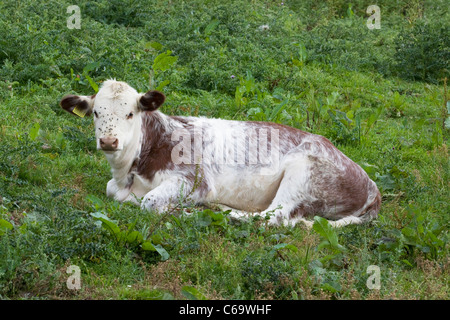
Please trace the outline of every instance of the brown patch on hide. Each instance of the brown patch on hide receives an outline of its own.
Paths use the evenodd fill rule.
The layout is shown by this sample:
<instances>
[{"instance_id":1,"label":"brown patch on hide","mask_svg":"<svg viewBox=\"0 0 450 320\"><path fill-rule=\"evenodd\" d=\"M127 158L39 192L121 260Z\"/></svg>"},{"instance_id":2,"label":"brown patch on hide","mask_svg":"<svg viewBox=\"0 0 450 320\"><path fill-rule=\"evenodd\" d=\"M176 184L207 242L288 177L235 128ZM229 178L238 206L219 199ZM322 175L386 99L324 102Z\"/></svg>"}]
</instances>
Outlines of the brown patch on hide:
<instances>
[{"instance_id":1,"label":"brown patch on hide","mask_svg":"<svg viewBox=\"0 0 450 320\"><path fill-rule=\"evenodd\" d=\"M149 113L144 115L142 126L143 138L139 159L134 166L138 174L151 181L158 171L173 170L174 175L178 173L190 184L189 188L194 187L197 192L204 196L208 193L208 185L206 181L203 177L202 168L194 163L190 164L174 164L171 157L172 149L180 141L171 141L172 131L166 127L161 116L156 113ZM170 119L183 124L184 129L190 133L192 140L194 137L193 126L189 125L187 121L181 117L169 117ZM191 140L191 147L194 148L194 144ZM195 154L191 149L191 155Z\"/></svg>"}]
</instances>

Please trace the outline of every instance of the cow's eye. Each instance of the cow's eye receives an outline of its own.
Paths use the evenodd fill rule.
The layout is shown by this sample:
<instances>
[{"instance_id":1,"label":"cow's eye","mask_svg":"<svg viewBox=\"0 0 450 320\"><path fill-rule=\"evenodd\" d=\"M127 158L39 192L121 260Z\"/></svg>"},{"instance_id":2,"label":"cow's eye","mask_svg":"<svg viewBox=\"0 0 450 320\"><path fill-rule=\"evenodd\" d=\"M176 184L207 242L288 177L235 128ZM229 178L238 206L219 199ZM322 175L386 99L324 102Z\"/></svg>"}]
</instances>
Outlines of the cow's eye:
<instances>
[{"instance_id":1,"label":"cow's eye","mask_svg":"<svg viewBox=\"0 0 450 320\"><path fill-rule=\"evenodd\" d=\"M127 114L126 118L129 119L131 119L133 117L133 113L131 112L128 114Z\"/></svg>"}]
</instances>

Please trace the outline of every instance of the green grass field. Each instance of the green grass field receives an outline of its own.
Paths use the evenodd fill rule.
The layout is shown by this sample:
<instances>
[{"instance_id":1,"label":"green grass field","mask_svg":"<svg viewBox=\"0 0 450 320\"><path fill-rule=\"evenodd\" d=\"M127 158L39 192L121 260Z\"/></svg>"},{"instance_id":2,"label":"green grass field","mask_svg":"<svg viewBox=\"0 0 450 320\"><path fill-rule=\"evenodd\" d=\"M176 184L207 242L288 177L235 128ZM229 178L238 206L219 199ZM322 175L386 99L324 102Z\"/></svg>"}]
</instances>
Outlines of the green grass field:
<instances>
[{"instance_id":1,"label":"green grass field","mask_svg":"<svg viewBox=\"0 0 450 320\"><path fill-rule=\"evenodd\" d=\"M355 0L217 1L213 0L171 1L104 0L94 1L1 1L0 7L0 299L434 299L449 299L449 167L450 89L450 70L450 16L447 1L383 1ZM90 95L109 77L127 82L141 92L157 87L168 97L161 111L167 114L218 117L226 119L273 121L325 136L347 155L363 167L380 188L383 202L378 219L366 225L332 229L320 220L311 231L303 227L268 227L264 219L238 223L229 219L226 212L191 207L192 216L179 215L180 206L170 214L159 215L108 199L105 193L110 171L105 157L96 149L92 118L75 118L59 108L60 97L70 93ZM380 7L380 29L368 29L366 8L374 3ZM78 290L67 285L69 266L79 266L81 283ZM74 12L66 10L75 3L80 9L80 29L72 28ZM376 275L371 266L379 269L379 286L374 287Z\"/></svg>"}]
</instances>

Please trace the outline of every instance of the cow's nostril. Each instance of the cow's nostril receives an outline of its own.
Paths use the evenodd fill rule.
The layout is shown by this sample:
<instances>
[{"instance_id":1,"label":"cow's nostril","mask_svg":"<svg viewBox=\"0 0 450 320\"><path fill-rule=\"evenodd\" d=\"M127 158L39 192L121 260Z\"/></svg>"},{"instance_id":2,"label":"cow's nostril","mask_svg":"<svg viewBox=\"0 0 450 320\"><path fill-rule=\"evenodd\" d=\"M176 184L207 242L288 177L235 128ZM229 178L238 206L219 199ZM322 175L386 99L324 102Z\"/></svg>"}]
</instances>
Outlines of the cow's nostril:
<instances>
[{"instance_id":1,"label":"cow's nostril","mask_svg":"<svg viewBox=\"0 0 450 320\"><path fill-rule=\"evenodd\" d=\"M99 140L101 149L107 151L114 151L117 149L118 145L118 139L116 138L110 137L112 138L100 138Z\"/></svg>"}]
</instances>

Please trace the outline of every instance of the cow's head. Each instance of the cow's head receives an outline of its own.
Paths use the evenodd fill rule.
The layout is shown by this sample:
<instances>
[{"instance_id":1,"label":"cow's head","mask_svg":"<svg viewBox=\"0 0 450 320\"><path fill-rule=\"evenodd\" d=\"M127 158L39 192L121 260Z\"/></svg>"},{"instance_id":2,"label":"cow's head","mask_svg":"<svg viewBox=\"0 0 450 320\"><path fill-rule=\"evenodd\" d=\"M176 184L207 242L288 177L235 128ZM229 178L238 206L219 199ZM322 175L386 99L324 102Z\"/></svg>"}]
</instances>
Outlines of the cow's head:
<instances>
[{"instance_id":1,"label":"cow's head","mask_svg":"<svg viewBox=\"0 0 450 320\"><path fill-rule=\"evenodd\" d=\"M144 94L138 92L127 84L113 80L106 80L96 95L90 96L86 96L68 95L62 98L60 104L63 109L72 114L81 116L94 114L95 131L97 144L97 148L107 152L111 152L122 150L133 141L135 141L139 138L141 127L141 112L151 112L156 110L164 103L165 97L161 92L152 90Z\"/></svg>"}]
</instances>

